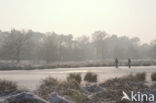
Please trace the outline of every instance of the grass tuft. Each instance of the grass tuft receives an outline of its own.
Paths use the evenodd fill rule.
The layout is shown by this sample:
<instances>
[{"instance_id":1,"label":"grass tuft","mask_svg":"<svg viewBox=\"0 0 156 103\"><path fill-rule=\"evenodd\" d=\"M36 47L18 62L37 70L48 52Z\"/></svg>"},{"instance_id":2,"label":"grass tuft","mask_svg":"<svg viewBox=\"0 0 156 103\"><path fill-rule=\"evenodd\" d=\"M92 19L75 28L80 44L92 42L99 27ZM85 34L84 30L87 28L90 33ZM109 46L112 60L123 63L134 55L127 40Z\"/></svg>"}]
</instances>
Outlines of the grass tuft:
<instances>
[{"instance_id":1,"label":"grass tuft","mask_svg":"<svg viewBox=\"0 0 156 103\"><path fill-rule=\"evenodd\" d=\"M54 78L50 77L48 77L43 80L41 82L37 90L39 95L40 96L44 98L45 99L47 99L49 97L50 93L54 92L56 88L59 84L58 80Z\"/></svg>"},{"instance_id":2,"label":"grass tuft","mask_svg":"<svg viewBox=\"0 0 156 103\"><path fill-rule=\"evenodd\" d=\"M97 74L89 72L87 73L86 74L84 78L84 81L91 82L97 82Z\"/></svg>"},{"instance_id":3,"label":"grass tuft","mask_svg":"<svg viewBox=\"0 0 156 103\"><path fill-rule=\"evenodd\" d=\"M152 73L151 76L152 81L156 81L156 72L154 73Z\"/></svg>"},{"instance_id":4,"label":"grass tuft","mask_svg":"<svg viewBox=\"0 0 156 103\"><path fill-rule=\"evenodd\" d=\"M17 88L18 88L16 83L11 81L5 80L1 80L0 78L0 95L6 95L13 92L17 90Z\"/></svg>"},{"instance_id":5,"label":"grass tuft","mask_svg":"<svg viewBox=\"0 0 156 103\"><path fill-rule=\"evenodd\" d=\"M136 78L140 81L145 81L146 77L146 73L145 72L143 73L138 73L136 74Z\"/></svg>"},{"instance_id":6,"label":"grass tuft","mask_svg":"<svg viewBox=\"0 0 156 103\"><path fill-rule=\"evenodd\" d=\"M71 81L75 81L80 84L82 80L81 75L80 73L73 73L69 74L69 76L67 77L67 81L70 82Z\"/></svg>"},{"instance_id":7,"label":"grass tuft","mask_svg":"<svg viewBox=\"0 0 156 103\"><path fill-rule=\"evenodd\" d=\"M156 83L155 83L151 85L150 88L152 89L156 89Z\"/></svg>"},{"instance_id":8,"label":"grass tuft","mask_svg":"<svg viewBox=\"0 0 156 103\"><path fill-rule=\"evenodd\" d=\"M57 93L58 91L59 95L64 96L65 95L71 98L71 100L75 103L86 103L87 97L85 96L79 83L75 81L65 81L63 82L59 85L57 91L58 89Z\"/></svg>"},{"instance_id":9,"label":"grass tuft","mask_svg":"<svg viewBox=\"0 0 156 103\"><path fill-rule=\"evenodd\" d=\"M107 90L109 94L110 100L121 101L119 98L122 98L123 94L122 95L122 91L126 91L124 92L129 93L132 91L137 92L140 90L144 89L148 89L149 87L145 85L145 83L146 82L142 81L140 81L140 77L141 77L141 80L143 80L142 77L143 76L140 76L140 73L138 77L138 75L136 76L130 75L118 78L116 78L108 80L105 82L99 85L102 87L106 89L107 89ZM137 78L139 77L139 79Z\"/></svg>"}]
</instances>

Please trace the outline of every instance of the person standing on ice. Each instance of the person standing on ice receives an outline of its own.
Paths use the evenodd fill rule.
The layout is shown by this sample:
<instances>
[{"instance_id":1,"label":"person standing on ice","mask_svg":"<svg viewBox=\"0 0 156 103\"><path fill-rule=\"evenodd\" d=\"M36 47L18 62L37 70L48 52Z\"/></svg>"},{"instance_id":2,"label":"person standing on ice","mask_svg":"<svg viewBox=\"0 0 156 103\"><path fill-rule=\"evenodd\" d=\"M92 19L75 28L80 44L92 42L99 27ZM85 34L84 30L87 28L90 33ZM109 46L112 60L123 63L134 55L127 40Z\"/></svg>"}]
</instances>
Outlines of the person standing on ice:
<instances>
[{"instance_id":1,"label":"person standing on ice","mask_svg":"<svg viewBox=\"0 0 156 103\"><path fill-rule=\"evenodd\" d=\"M115 65L117 69L118 67L119 62L117 58L115 60Z\"/></svg>"},{"instance_id":2,"label":"person standing on ice","mask_svg":"<svg viewBox=\"0 0 156 103\"><path fill-rule=\"evenodd\" d=\"M128 58L128 67L131 68L131 60L132 59Z\"/></svg>"}]
</instances>

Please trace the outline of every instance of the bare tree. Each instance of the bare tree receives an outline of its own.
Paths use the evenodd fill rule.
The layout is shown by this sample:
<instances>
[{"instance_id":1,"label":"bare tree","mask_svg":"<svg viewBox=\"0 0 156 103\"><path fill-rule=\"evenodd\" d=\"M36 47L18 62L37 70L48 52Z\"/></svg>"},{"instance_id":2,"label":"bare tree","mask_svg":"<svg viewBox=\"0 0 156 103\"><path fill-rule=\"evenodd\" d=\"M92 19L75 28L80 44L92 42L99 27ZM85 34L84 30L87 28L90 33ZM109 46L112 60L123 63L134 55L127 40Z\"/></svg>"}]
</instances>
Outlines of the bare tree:
<instances>
[{"instance_id":1,"label":"bare tree","mask_svg":"<svg viewBox=\"0 0 156 103\"><path fill-rule=\"evenodd\" d=\"M3 54L1 55L4 55L8 57L10 59L15 59L19 64L21 57L20 59L22 51L27 42L31 37L31 35L27 35L24 31L21 32L14 29L15 30L11 30L11 32L7 37L5 42L2 48L3 48Z\"/></svg>"},{"instance_id":2,"label":"bare tree","mask_svg":"<svg viewBox=\"0 0 156 103\"><path fill-rule=\"evenodd\" d=\"M103 57L100 59L104 59L104 49L106 49L105 46L104 40L107 34L105 32L101 31L97 31L92 34L93 44L94 44L96 49L96 53L98 58Z\"/></svg>"}]
</instances>

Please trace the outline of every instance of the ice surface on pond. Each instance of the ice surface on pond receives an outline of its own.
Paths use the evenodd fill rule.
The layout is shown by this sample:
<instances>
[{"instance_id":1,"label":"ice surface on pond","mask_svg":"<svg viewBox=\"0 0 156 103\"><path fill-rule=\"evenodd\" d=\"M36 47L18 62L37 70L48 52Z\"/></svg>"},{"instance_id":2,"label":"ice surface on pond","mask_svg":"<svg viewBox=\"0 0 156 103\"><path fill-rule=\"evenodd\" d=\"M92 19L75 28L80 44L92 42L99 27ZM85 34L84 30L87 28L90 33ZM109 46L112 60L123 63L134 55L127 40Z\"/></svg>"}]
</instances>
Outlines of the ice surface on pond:
<instances>
[{"instance_id":1,"label":"ice surface on pond","mask_svg":"<svg viewBox=\"0 0 156 103\"><path fill-rule=\"evenodd\" d=\"M72 68L63 68L53 69L35 70L23 70L5 71L0 71L0 79L3 79L10 80L14 81L18 83L20 87L24 88L35 89L36 87L40 82L40 81L48 76L51 76L60 80L65 80L67 75L67 74L72 73L81 73L83 77L85 73L88 72L93 72L98 74L98 81L101 82L102 82L111 78L119 77L124 75L133 74L141 72L146 72L147 74L147 81L150 81L150 74L154 72L156 72L156 66L140 66L138 67L133 67L130 69L127 67L121 67L117 69L114 67L90 67Z\"/></svg>"}]
</instances>

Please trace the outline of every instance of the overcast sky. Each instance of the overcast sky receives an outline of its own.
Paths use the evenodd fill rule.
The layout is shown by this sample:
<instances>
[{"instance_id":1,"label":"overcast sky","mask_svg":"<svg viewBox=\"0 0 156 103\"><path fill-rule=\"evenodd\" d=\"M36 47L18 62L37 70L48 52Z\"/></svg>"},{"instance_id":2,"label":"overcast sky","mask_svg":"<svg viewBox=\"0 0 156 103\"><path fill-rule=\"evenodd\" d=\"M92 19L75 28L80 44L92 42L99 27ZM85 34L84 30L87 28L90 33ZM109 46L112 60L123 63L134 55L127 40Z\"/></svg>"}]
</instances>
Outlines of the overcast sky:
<instances>
[{"instance_id":1,"label":"overcast sky","mask_svg":"<svg viewBox=\"0 0 156 103\"><path fill-rule=\"evenodd\" d=\"M148 42L156 38L156 0L0 0L0 28L2 31L9 30L13 28L21 30L22 29L31 29L35 31L46 32L55 31L56 33L71 34L75 36L85 35L89 35L97 30L103 30L110 34L116 34L120 36L122 35L126 35L130 37L134 37L136 36L140 38L142 42Z\"/></svg>"}]
</instances>

